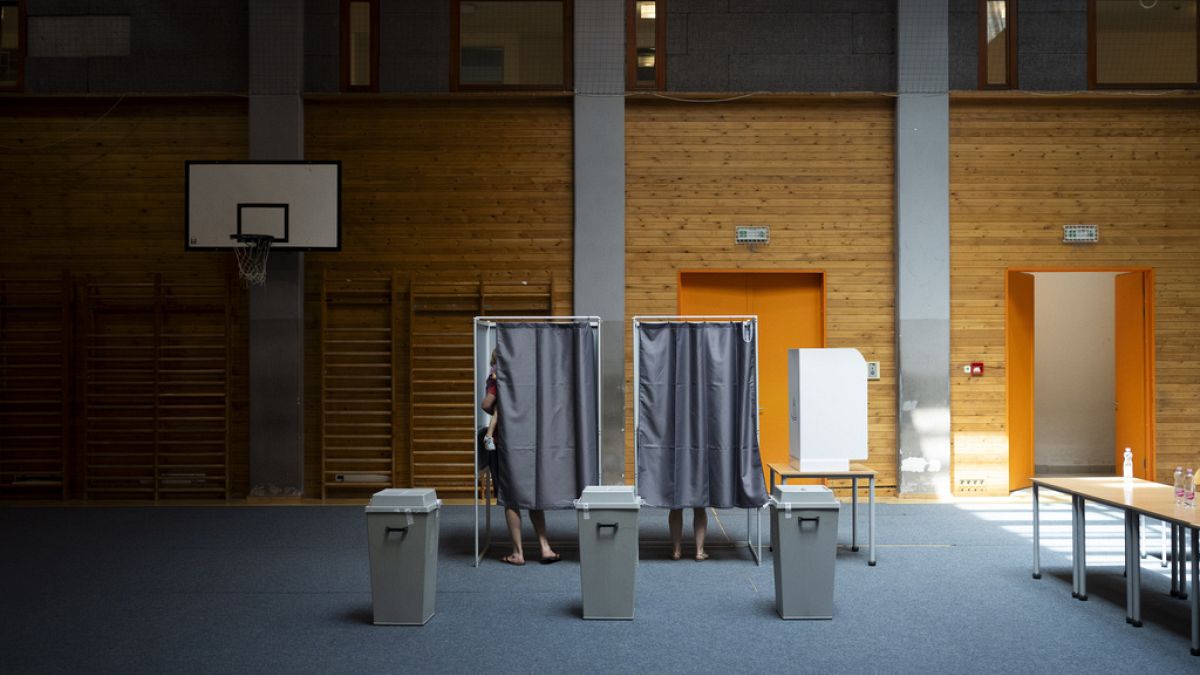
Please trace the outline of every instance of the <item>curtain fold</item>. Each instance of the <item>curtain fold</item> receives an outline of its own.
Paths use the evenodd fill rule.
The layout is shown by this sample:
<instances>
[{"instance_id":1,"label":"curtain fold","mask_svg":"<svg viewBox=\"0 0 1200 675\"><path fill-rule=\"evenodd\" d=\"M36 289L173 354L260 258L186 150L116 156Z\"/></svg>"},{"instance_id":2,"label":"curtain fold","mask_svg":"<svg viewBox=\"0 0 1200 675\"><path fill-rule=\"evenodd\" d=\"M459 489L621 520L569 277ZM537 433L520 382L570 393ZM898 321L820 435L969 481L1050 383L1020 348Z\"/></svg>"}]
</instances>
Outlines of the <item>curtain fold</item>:
<instances>
[{"instance_id":1,"label":"curtain fold","mask_svg":"<svg viewBox=\"0 0 1200 675\"><path fill-rule=\"evenodd\" d=\"M639 345L639 376L638 475L639 493L649 506L672 508L706 507L727 508L752 508L767 502L757 435L757 383L754 324L749 322L695 322L691 323L642 323L637 326Z\"/></svg>"},{"instance_id":2,"label":"curtain fold","mask_svg":"<svg viewBox=\"0 0 1200 675\"><path fill-rule=\"evenodd\" d=\"M596 347L597 327L586 323L500 323L496 325L499 421L497 431L498 473L497 477L498 501L507 507L530 509L571 509L585 486L599 484L597 381Z\"/></svg>"}]
</instances>

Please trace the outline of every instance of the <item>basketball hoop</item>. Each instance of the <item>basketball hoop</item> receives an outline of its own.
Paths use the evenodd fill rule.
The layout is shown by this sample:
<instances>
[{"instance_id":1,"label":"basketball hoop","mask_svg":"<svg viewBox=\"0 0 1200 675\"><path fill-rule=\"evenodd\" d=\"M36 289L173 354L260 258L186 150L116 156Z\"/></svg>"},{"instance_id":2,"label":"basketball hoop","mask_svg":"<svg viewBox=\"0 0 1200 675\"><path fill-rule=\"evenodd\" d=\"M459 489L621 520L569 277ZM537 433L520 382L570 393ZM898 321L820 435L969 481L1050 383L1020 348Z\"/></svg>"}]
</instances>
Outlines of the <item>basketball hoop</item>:
<instances>
[{"instance_id":1,"label":"basketball hoop","mask_svg":"<svg viewBox=\"0 0 1200 675\"><path fill-rule=\"evenodd\" d=\"M234 234L229 236L239 245L233 247L239 269L239 273L246 286L260 286L265 284L267 273L267 262L271 246L274 240L274 236L259 234Z\"/></svg>"}]
</instances>

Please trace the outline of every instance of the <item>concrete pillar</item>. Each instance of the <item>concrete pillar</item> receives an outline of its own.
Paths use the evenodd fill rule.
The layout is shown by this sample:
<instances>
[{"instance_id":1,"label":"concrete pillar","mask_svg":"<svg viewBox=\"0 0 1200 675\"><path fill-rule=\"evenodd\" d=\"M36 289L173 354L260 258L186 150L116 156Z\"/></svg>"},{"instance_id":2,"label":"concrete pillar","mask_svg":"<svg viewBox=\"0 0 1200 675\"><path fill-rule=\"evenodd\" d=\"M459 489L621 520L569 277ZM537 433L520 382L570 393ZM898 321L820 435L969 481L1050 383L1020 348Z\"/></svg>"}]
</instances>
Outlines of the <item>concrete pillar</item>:
<instances>
[{"instance_id":1,"label":"concrete pillar","mask_svg":"<svg viewBox=\"0 0 1200 675\"><path fill-rule=\"evenodd\" d=\"M273 251L269 257L267 284L249 289L249 472L251 496L300 496L304 486L304 258L302 253ZM301 160L304 156L303 129L303 72L304 0L257 0L249 4L249 159L273 161Z\"/></svg>"},{"instance_id":2,"label":"concrete pillar","mask_svg":"<svg viewBox=\"0 0 1200 675\"><path fill-rule=\"evenodd\" d=\"M573 270L574 314L602 317L602 362L604 369L601 379L602 482L609 485L624 481L625 433L625 390L624 386L625 338L625 266L624 61L625 3L608 0L576 0L574 7L574 265Z\"/></svg>"},{"instance_id":3,"label":"concrete pillar","mask_svg":"<svg viewBox=\"0 0 1200 675\"><path fill-rule=\"evenodd\" d=\"M947 0L901 0L897 6L898 99L896 116L897 284L898 424L899 453L898 491L903 494L925 496L950 494L950 336L948 23Z\"/></svg>"}]
</instances>

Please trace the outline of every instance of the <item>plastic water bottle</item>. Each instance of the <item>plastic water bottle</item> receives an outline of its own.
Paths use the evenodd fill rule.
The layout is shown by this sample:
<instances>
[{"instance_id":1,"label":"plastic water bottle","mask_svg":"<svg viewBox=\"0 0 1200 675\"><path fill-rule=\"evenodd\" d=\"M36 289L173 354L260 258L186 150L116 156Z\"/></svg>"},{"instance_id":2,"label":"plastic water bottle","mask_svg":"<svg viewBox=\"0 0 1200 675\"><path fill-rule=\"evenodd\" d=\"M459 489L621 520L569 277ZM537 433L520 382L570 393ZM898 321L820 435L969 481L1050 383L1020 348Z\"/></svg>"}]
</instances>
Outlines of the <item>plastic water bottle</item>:
<instances>
[{"instance_id":1,"label":"plastic water bottle","mask_svg":"<svg viewBox=\"0 0 1200 675\"><path fill-rule=\"evenodd\" d=\"M1133 461L1131 448L1127 447L1124 451L1123 474L1124 480L1129 481L1133 479Z\"/></svg>"},{"instance_id":2,"label":"plastic water bottle","mask_svg":"<svg viewBox=\"0 0 1200 675\"><path fill-rule=\"evenodd\" d=\"M1184 495L1183 470L1181 466L1177 466L1174 471L1174 483L1175 501L1176 505L1182 505L1184 502Z\"/></svg>"},{"instance_id":3,"label":"plastic water bottle","mask_svg":"<svg viewBox=\"0 0 1200 675\"><path fill-rule=\"evenodd\" d=\"M1195 507L1195 477L1192 469L1189 468L1186 473L1184 481L1184 488L1185 492L1184 496L1185 506L1190 507Z\"/></svg>"}]
</instances>

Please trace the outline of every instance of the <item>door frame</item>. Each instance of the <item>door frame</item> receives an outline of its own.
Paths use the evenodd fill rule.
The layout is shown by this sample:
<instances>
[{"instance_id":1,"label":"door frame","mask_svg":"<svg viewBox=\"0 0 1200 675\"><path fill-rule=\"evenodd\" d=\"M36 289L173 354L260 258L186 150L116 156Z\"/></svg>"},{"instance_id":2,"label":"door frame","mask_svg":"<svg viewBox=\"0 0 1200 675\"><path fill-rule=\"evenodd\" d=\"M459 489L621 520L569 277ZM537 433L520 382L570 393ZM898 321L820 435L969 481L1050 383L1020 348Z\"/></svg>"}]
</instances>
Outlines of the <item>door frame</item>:
<instances>
[{"instance_id":1,"label":"door frame","mask_svg":"<svg viewBox=\"0 0 1200 675\"><path fill-rule=\"evenodd\" d=\"M1143 306L1146 318L1146 328L1144 336L1145 368L1146 440L1146 466L1147 476L1152 477L1156 475L1156 396L1155 313L1155 271L1153 267L1143 266L1099 266L1077 267L1045 266L1014 266L1004 268L1004 315L1005 345L1004 349L1005 367L1005 434L1007 439L1010 427L1009 390L1008 368L1010 363L1010 347L1007 335L1011 299L1008 286L1009 273L1030 273L1110 272L1115 274L1138 273L1143 274ZM1030 467L1034 467L1033 447L1031 443ZM1008 462L1011 467L1011 454Z\"/></svg>"}]
</instances>

